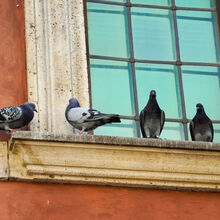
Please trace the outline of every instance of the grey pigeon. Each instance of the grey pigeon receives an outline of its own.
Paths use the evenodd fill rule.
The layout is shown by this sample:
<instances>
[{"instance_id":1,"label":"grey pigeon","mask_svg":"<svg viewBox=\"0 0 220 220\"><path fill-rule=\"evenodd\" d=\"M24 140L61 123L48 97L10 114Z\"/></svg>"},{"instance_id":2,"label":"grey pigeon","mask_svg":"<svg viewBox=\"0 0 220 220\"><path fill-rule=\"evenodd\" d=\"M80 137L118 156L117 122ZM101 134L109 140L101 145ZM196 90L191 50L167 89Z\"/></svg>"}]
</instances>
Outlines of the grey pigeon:
<instances>
[{"instance_id":1,"label":"grey pigeon","mask_svg":"<svg viewBox=\"0 0 220 220\"><path fill-rule=\"evenodd\" d=\"M33 118L34 116L34 111L36 111L37 112L35 104L30 102L27 102L22 105L18 107L7 107L0 109L0 130L12 131L15 130L19 129L29 124Z\"/></svg>"},{"instance_id":2,"label":"grey pigeon","mask_svg":"<svg viewBox=\"0 0 220 220\"><path fill-rule=\"evenodd\" d=\"M149 99L147 104L140 114L140 123L142 135L145 138L159 138L164 125L165 118L165 114L163 110L161 110L157 102L156 97L156 91L154 90L153 89L150 93Z\"/></svg>"},{"instance_id":3,"label":"grey pigeon","mask_svg":"<svg viewBox=\"0 0 220 220\"><path fill-rule=\"evenodd\" d=\"M117 122L121 122L118 114L104 114L94 109L85 108L81 107L77 99L75 98L71 98L65 112L65 116L68 122L75 128L81 131L78 133L81 134L84 132L90 131L94 129L107 123Z\"/></svg>"},{"instance_id":4,"label":"grey pigeon","mask_svg":"<svg viewBox=\"0 0 220 220\"><path fill-rule=\"evenodd\" d=\"M212 142L214 134L212 122L206 114L204 110L204 109L203 105L199 103L199 104L196 105L197 111L196 115L194 117L190 123L190 131L191 137L193 141L199 141Z\"/></svg>"}]
</instances>

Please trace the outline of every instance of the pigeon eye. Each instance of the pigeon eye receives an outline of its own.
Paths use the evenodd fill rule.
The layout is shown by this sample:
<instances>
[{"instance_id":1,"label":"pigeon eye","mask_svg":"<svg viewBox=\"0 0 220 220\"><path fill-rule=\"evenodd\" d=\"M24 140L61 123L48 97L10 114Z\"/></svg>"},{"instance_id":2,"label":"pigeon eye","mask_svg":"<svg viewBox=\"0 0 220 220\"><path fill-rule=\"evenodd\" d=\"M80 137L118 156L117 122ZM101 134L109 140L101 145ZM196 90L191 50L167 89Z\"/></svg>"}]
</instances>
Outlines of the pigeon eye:
<instances>
[{"instance_id":1,"label":"pigeon eye","mask_svg":"<svg viewBox=\"0 0 220 220\"><path fill-rule=\"evenodd\" d=\"M82 116L86 116L87 114L88 113L83 113Z\"/></svg>"}]
</instances>

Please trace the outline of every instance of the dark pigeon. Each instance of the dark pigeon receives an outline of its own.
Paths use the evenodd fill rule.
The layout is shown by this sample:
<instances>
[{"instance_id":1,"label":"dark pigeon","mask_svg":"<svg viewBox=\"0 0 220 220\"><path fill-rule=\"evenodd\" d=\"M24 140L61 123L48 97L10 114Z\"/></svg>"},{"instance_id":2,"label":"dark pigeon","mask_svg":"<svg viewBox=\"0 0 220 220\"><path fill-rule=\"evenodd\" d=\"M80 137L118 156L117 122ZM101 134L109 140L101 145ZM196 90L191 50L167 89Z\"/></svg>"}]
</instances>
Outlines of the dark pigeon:
<instances>
[{"instance_id":1,"label":"dark pigeon","mask_svg":"<svg viewBox=\"0 0 220 220\"><path fill-rule=\"evenodd\" d=\"M214 134L212 122L206 114L204 110L204 108L202 104L196 104L197 112L195 116L190 123L190 131L191 137L193 141L199 141L212 142Z\"/></svg>"},{"instance_id":2,"label":"dark pigeon","mask_svg":"<svg viewBox=\"0 0 220 220\"><path fill-rule=\"evenodd\" d=\"M69 104L66 109L65 114L65 116L68 122L75 128L81 131L78 133L81 134L84 132L91 131L97 128L98 127L103 125L107 123L117 122L121 122L118 114L104 114L96 110L87 108L80 107L80 105L77 99L73 98L69 100Z\"/></svg>"},{"instance_id":3,"label":"dark pigeon","mask_svg":"<svg viewBox=\"0 0 220 220\"><path fill-rule=\"evenodd\" d=\"M149 99L147 104L140 114L140 123L142 135L145 138L159 138L164 125L165 118L165 114L163 110L161 110L157 102L156 97L156 91L152 90L150 93Z\"/></svg>"},{"instance_id":4,"label":"dark pigeon","mask_svg":"<svg viewBox=\"0 0 220 220\"><path fill-rule=\"evenodd\" d=\"M18 107L7 107L0 109L0 130L4 130L9 131L17 130L29 124L33 118L34 116L34 111L36 111L37 112L35 104L30 102L28 102Z\"/></svg>"}]
</instances>

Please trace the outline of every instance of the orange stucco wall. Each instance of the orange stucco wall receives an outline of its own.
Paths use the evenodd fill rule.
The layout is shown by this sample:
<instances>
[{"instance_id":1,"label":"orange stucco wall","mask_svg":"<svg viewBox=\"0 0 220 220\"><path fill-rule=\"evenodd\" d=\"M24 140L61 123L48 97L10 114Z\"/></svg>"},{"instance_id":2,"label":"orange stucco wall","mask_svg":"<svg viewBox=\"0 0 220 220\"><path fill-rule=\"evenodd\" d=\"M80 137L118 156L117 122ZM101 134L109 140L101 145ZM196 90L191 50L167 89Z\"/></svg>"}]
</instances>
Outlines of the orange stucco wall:
<instances>
[{"instance_id":1,"label":"orange stucco wall","mask_svg":"<svg viewBox=\"0 0 220 220\"><path fill-rule=\"evenodd\" d=\"M101 220L105 219L116 220L165 220L187 220L220 220L220 193L186 192L144 189L126 188L85 185L39 184L7 182L0 182L0 219L6 220L10 219L31 220L37 219L42 220L67 220L71 219L84 220Z\"/></svg>"},{"instance_id":2,"label":"orange stucco wall","mask_svg":"<svg viewBox=\"0 0 220 220\"><path fill-rule=\"evenodd\" d=\"M17 183L13 182L0 182L0 220L14 220L18 219L23 220L73 220L101 220L109 219L115 220L120 219L137 220L169 220L178 219L209 220L220 219L220 194L214 193L182 192L127 188L96 186L72 185L46 184ZM25 61L24 19L23 0L1 0L0 5L0 108L10 105L19 105L27 100L27 91ZM6 137L0 134L0 141ZM21 6L16 7L17 3Z\"/></svg>"},{"instance_id":3,"label":"orange stucco wall","mask_svg":"<svg viewBox=\"0 0 220 220\"><path fill-rule=\"evenodd\" d=\"M23 0L1 0L0 3L0 108L8 106L15 106L19 105L23 103L27 100L27 86L25 60L25 40L24 19L24 15ZM7 140L9 137L2 132L0 132L0 140ZM17 4L20 7L16 7Z\"/></svg>"},{"instance_id":4,"label":"orange stucco wall","mask_svg":"<svg viewBox=\"0 0 220 220\"><path fill-rule=\"evenodd\" d=\"M2 0L4 1L0 1L0 64L0 108L9 105L16 105L20 104L26 100L27 94L26 76L25 61L25 42L24 35L25 37L24 26L24 14L23 5L22 1ZM19 4L18 9L15 5Z\"/></svg>"}]
</instances>

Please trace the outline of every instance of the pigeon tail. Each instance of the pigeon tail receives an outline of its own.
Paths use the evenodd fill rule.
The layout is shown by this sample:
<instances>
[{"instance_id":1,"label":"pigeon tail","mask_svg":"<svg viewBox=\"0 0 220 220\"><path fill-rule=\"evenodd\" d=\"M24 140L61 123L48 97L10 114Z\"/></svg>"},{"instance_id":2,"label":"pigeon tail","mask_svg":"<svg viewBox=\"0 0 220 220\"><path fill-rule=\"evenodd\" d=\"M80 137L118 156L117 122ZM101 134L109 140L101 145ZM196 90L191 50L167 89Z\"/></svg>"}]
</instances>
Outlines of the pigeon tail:
<instances>
[{"instance_id":1,"label":"pigeon tail","mask_svg":"<svg viewBox=\"0 0 220 220\"><path fill-rule=\"evenodd\" d=\"M104 118L104 122L107 123L114 123L121 122L119 115L115 114L110 115L108 114L105 115L108 117Z\"/></svg>"}]
</instances>

